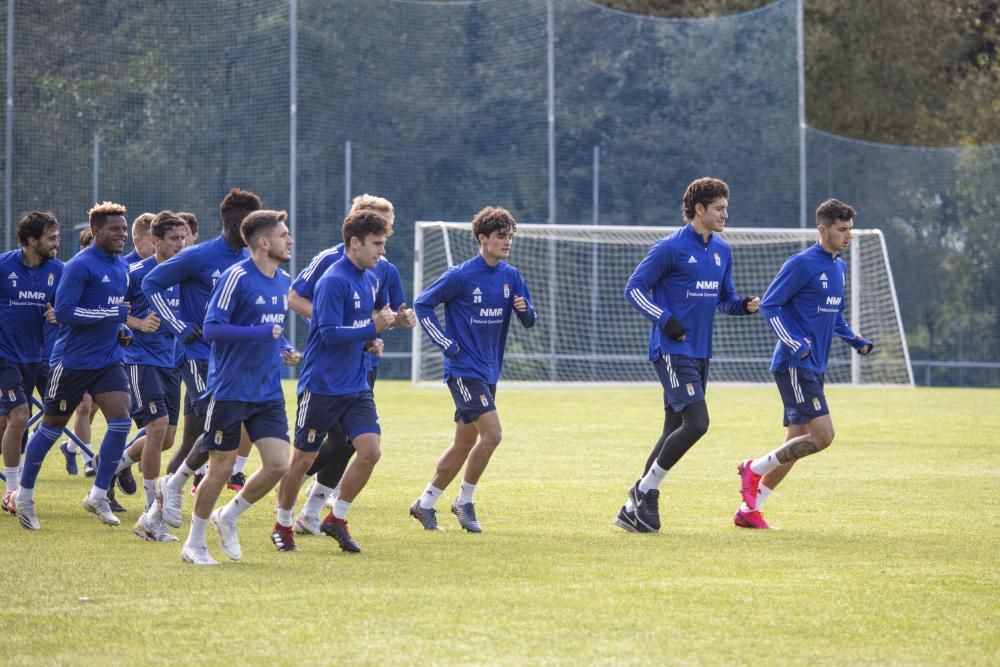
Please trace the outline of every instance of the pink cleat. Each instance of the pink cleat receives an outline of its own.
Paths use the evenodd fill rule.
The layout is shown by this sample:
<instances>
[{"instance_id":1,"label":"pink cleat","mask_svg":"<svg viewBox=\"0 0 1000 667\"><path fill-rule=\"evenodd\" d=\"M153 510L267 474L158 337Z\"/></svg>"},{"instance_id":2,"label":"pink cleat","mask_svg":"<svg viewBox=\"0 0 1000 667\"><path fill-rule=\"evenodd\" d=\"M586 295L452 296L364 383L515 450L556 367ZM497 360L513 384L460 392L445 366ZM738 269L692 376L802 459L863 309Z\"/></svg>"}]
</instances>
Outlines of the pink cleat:
<instances>
[{"instance_id":1,"label":"pink cleat","mask_svg":"<svg viewBox=\"0 0 1000 667\"><path fill-rule=\"evenodd\" d=\"M734 524L738 527L756 529L770 529L770 527L763 517L761 512L757 510L750 512L744 512L738 509L733 518Z\"/></svg>"},{"instance_id":2,"label":"pink cleat","mask_svg":"<svg viewBox=\"0 0 1000 667\"><path fill-rule=\"evenodd\" d=\"M738 465L738 473L741 478L741 493L743 501L751 508L756 507L757 501L758 488L762 475L753 472L751 467L752 459L748 459Z\"/></svg>"}]
</instances>

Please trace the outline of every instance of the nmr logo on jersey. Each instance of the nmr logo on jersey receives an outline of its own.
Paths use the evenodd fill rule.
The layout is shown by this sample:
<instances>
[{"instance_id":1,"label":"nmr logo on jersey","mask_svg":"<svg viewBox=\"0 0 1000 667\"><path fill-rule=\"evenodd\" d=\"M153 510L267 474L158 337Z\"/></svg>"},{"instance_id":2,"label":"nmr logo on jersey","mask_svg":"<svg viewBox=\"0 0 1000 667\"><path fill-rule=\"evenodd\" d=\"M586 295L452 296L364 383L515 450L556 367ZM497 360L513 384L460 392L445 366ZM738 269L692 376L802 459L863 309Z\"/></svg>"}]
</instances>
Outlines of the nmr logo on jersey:
<instances>
[{"instance_id":1,"label":"nmr logo on jersey","mask_svg":"<svg viewBox=\"0 0 1000 667\"><path fill-rule=\"evenodd\" d=\"M501 317L503 313L503 309L501 306L496 308L480 308L480 317Z\"/></svg>"},{"instance_id":2,"label":"nmr logo on jersey","mask_svg":"<svg viewBox=\"0 0 1000 667\"><path fill-rule=\"evenodd\" d=\"M18 298L23 299L29 299L44 300L46 296L45 292L27 291L18 291Z\"/></svg>"},{"instance_id":3,"label":"nmr logo on jersey","mask_svg":"<svg viewBox=\"0 0 1000 667\"><path fill-rule=\"evenodd\" d=\"M261 315L261 323L283 324L285 319L285 313L265 313Z\"/></svg>"},{"instance_id":4,"label":"nmr logo on jersey","mask_svg":"<svg viewBox=\"0 0 1000 667\"><path fill-rule=\"evenodd\" d=\"M719 281L696 281L696 289L709 290L717 290L719 287Z\"/></svg>"},{"instance_id":5,"label":"nmr logo on jersey","mask_svg":"<svg viewBox=\"0 0 1000 667\"><path fill-rule=\"evenodd\" d=\"M835 296L828 296L826 300L826 305L832 305L839 306L841 303L843 297Z\"/></svg>"},{"instance_id":6,"label":"nmr logo on jersey","mask_svg":"<svg viewBox=\"0 0 1000 667\"><path fill-rule=\"evenodd\" d=\"M108 296L108 305L119 305L124 303L125 295L119 296Z\"/></svg>"}]
</instances>

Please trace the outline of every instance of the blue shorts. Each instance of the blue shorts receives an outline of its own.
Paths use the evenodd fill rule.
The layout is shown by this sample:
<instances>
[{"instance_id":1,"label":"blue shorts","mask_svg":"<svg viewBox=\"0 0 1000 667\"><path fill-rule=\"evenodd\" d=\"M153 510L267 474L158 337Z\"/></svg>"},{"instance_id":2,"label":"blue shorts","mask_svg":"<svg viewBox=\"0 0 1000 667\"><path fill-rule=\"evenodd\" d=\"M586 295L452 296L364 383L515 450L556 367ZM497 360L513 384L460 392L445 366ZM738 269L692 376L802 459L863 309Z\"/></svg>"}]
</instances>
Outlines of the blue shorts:
<instances>
[{"instance_id":1,"label":"blue shorts","mask_svg":"<svg viewBox=\"0 0 1000 667\"><path fill-rule=\"evenodd\" d=\"M40 362L26 363L19 363L0 359L0 416L5 416L13 409L21 405L28 404L30 409L30 398L37 385L40 371L44 364Z\"/></svg>"},{"instance_id":2,"label":"blue shorts","mask_svg":"<svg viewBox=\"0 0 1000 667\"><path fill-rule=\"evenodd\" d=\"M208 361L201 359L190 359L183 362L180 367L182 378L185 386L184 415L193 413L198 417L204 416L208 410L209 397L202 397L206 390L206 380L208 372Z\"/></svg>"},{"instance_id":3,"label":"blue shorts","mask_svg":"<svg viewBox=\"0 0 1000 667\"><path fill-rule=\"evenodd\" d=\"M805 369L790 367L785 372L774 372L776 383L784 405L783 426L807 424L817 417L829 414L829 408L824 393L825 374L813 372Z\"/></svg>"},{"instance_id":4,"label":"blue shorts","mask_svg":"<svg viewBox=\"0 0 1000 667\"><path fill-rule=\"evenodd\" d=\"M169 426L177 426L179 413L181 374L177 368L162 367L142 364L127 365L133 398L131 415L137 426L141 428L158 418L167 417Z\"/></svg>"},{"instance_id":5,"label":"blue shorts","mask_svg":"<svg viewBox=\"0 0 1000 667\"><path fill-rule=\"evenodd\" d=\"M670 354L662 356L652 364L663 388L664 407L669 407L675 412L681 412L689 405L705 400L705 391L707 384L709 364L709 360L674 354Z\"/></svg>"},{"instance_id":6,"label":"blue shorts","mask_svg":"<svg viewBox=\"0 0 1000 667\"><path fill-rule=\"evenodd\" d=\"M488 384L481 380L473 378L457 377L448 378L447 383L456 406L454 421L461 419L464 424L474 423L483 414L496 410L495 400L496 390L496 384Z\"/></svg>"},{"instance_id":7,"label":"blue shorts","mask_svg":"<svg viewBox=\"0 0 1000 667\"><path fill-rule=\"evenodd\" d=\"M205 420L205 429L201 448L203 452L218 451L231 451L237 449L241 440L241 426L245 426L249 438L253 443L265 438L274 438L288 442L288 425L284 401L280 399L258 402L251 402L218 400L211 398L209 402Z\"/></svg>"},{"instance_id":8,"label":"blue shorts","mask_svg":"<svg viewBox=\"0 0 1000 667\"><path fill-rule=\"evenodd\" d=\"M381 432L372 390L336 396L315 394L307 390L299 395L294 444L296 448L306 452L315 452L319 450L327 433L337 426L352 440L360 435L372 433L380 436Z\"/></svg>"},{"instance_id":9,"label":"blue shorts","mask_svg":"<svg viewBox=\"0 0 1000 667\"><path fill-rule=\"evenodd\" d=\"M37 391L40 398L44 400L45 392L47 388L50 369L47 360L39 363L39 370L35 385Z\"/></svg>"},{"instance_id":10,"label":"blue shorts","mask_svg":"<svg viewBox=\"0 0 1000 667\"><path fill-rule=\"evenodd\" d=\"M121 392L130 393L131 389L123 363L119 361L99 369L74 369L64 368L61 362L51 368L44 403L44 414L48 416L66 416L73 412L82 399L84 393L88 393L93 397L112 392Z\"/></svg>"}]
</instances>

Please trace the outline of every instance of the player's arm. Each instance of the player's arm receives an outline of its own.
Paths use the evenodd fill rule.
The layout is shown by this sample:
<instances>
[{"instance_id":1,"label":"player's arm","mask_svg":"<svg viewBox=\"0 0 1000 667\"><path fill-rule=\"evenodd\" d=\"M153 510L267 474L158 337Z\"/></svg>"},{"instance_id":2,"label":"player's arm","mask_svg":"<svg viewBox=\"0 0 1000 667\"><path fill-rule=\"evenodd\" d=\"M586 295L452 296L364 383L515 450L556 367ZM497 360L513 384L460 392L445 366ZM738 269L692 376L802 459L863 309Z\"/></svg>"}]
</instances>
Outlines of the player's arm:
<instances>
[{"instance_id":1,"label":"player's arm","mask_svg":"<svg viewBox=\"0 0 1000 667\"><path fill-rule=\"evenodd\" d=\"M836 318L834 329L834 334L846 342L860 354L865 355L870 354L874 348L873 342L858 334L851 329L843 315L843 307L844 302L842 301L841 309Z\"/></svg>"},{"instance_id":2,"label":"player's arm","mask_svg":"<svg viewBox=\"0 0 1000 667\"><path fill-rule=\"evenodd\" d=\"M200 265L200 254L191 250L183 251L171 258L155 266L142 280L141 289L152 309L156 310L162 318L162 322L173 335L182 341L187 341L199 333L196 324L183 321L169 308L167 289L196 276Z\"/></svg>"},{"instance_id":3,"label":"player's arm","mask_svg":"<svg viewBox=\"0 0 1000 667\"><path fill-rule=\"evenodd\" d=\"M682 340L685 335L683 325L665 306L654 303L652 297L653 287L673 266L672 254L665 240L654 245L633 272L626 285L624 297L644 317L662 329L667 336L675 340Z\"/></svg>"},{"instance_id":4,"label":"player's arm","mask_svg":"<svg viewBox=\"0 0 1000 667\"><path fill-rule=\"evenodd\" d=\"M139 318L130 314L127 319L125 324L128 329L137 330L146 333L153 333L158 330L161 321L153 308L149 308L144 318ZM130 305L142 296L141 287L141 280L136 280L131 269L128 274L129 278L129 283L125 299ZM129 338L131 338L131 331L129 331Z\"/></svg>"},{"instance_id":5,"label":"player's arm","mask_svg":"<svg viewBox=\"0 0 1000 667\"><path fill-rule=\"evenodd\" d=\"M202 334L207 342L230 342L245 341L270 342L278 339L282 334L282 326L275 324L242 325L231 323L232 314L243 296L243 281L240 279L246 276L242 271L227 270L220 279L210 298Z\"/></svg>"},{"instance_id":6,"label":"player's arm","mask_svg":"<svg viewBox=\"0 0 1000 667\"><path fill-rule=\"evenodd\" d=\"M736 293L732 276L732 259L730 255L721 283L719 298L717 305L717 310L726 314L735 315L747 315L755 313L759 310L760 298L756 296L752 297L741 297Z\"/></svg>"},{"instance_id":7,"label":"player's arm","mask_svg":"<svg viewBox=\"0 0 1000 667\"><path fill-rule=\"evenodd\" d=\"M537 319L537 312L532 302L528 288L522 277L518 273L517 275L512 303L513 311L524 328L531 328L535 323Z\"/></svg>"},{"instance_id":8,"label":"player's arm","mask_svg":"<svg viewBox=\"0 0 1000 667\"><path fill-rule=\"evenodd\" d=\"M80 262L64 271L56 292L55 319L62 324L71 324L79 326L90 326L109 320L120 323L124 323L128 317L129 307L127 303L107 307L89 308L81 307L79 303L84 291L88 271Z\"/></svg>"},{"instance_id":9,"label":"player's arm","mask_svg":"<svg viewBox=\"0 0 1000 667\"><path fill-rule=\"evenodd\" d=\"M459 349L458 343L447 336L435 313L436 306L443 303L454 297L455 285L458 280L457 271L449 270L433 283L421 294L415 300L414 309L418 321L430 340L441 349L442 353L447 357L451 357L458 353Z\"/></svg>"},{"instance_id":10,"label":"player's arm","mask_svg":"<svg viewBox=\"0 0 1000 667\"><path fill-rule=\"evenodd\" d=\"M313 312L312 301L298 293L293 285L289 291L289 308L295 313L308 320L312 320Z\"/></svg>"},{"instance_id":11,"label":"player's arm","mask_svg":"<svg viewBox=\"0 0 1000 667\"><path fill-rule=\"evenodd\" d=\"M794 256L784 264L770 284L761 300L759 309L766 322L778 338L797 358L802 359L808 356L812 348L812 341L802 332L798 330L782 312L782 306L786 303L805 285L809 278L808 267Z\"/></svg>"}]
</instances>

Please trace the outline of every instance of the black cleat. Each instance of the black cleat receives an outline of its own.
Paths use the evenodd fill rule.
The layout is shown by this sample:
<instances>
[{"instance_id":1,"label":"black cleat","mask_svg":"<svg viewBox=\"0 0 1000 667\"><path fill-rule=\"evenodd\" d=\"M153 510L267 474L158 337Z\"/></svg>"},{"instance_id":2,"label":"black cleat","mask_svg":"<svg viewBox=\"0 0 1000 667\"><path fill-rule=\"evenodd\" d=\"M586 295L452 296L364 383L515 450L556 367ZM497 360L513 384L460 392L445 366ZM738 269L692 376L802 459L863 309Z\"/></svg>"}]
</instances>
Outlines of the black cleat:
<instances>
[{"instance_id":1,"label":"black cleat","mask_svg":"<svg viewBox=\"0 0 1000 667\"><path fill-rule=\"evenodd\" d=\"M271 541L279 551L297 551L298 549L295 543L294 534L292 528L282 526L276 522L271 535Z\"/></svg>"},{"instance_id":2,"label":"black cleat","mask_svg":"<svg viewBox=\"0 0 1000 667\"><path fill-rule=\"evenodd\" d=\"M236 491L237 493L242 490L246 483L246 479L244 473L240 472L232 475L226 486L230 490Z\"/></svg>"},{"instance_id":3,"label":"black cleat","mask_svg":"<svg viewBox=\"0 0 1000 667\"><path fill-rule=\"evenodd\" d=\"M347 521L336 518L332 513L321 523L321 530L327 535L335 539L343 551L354 553L361 553L360 545L353 539L348 530Z\"/></svg>"},{"instance_id":4,"label":"black cleat","mask_svg":"<svg viewBox=\"0 0 1000 667\"><path fill-rule=\"evenodd\" d=\"M85 461L84 468L84 473L85 477L95 477L96 475L98 460L93 458Z\"/></svg>"},{"instance_id":5,"label":"black cleat","mask_svg":"<svg viewBox=\"0 0 1000 667\"><path fill-rule=\"evenodd\" d=\"M119 489L127 495L134 495L137 491L137 484L130 465L116 475L116 482Z\"/></svg>"},{"instance_id":6,"label":"black cleat","mask_svg":"<svg viewBox=\"0 0 1000 667\"><path fill-rule=\"evenodd\" d=\"M456 503L451 506L451 511L458 519L462 528L471 533L478 533L483 532L476 516L474 503L466 503L462 504Z\"/></svg>"},{"instance_id":7,"label":"black cleat","mask_svg":"<svg viewBox=\"0 0 1000 667\"><path fill-rule=\"evenodd\" d=\"M628 491L629 496L635 508L635 514L639 525L643 526L647 531L658 532L661 526L658 508L659 491L656 489L651 489L645 494L638 489L639 484L638 480Z\"/></svg>"},{"instance_id":8,"label":"black cleat","mask_svg":"<svg viewBox=\"0 0 1000 667\"><path fill-rule=\"evenodd\" d=\"M630 511L623 505L618 514L613 524L631 533L644 533L651 532L638 522L635 510Z\"/></svg>"},{"instance_id":9,"label":"black cleat","mask_svg":"<svg viewBox=\"0 0 1000 667\"><path fill-rule=\"evenodd\" d=\"M107 498L109 502L112 513L126 513L127 509L118 503L115 497L115 490L113 482L107 492Z\"/></svg>"}]
</instances>

